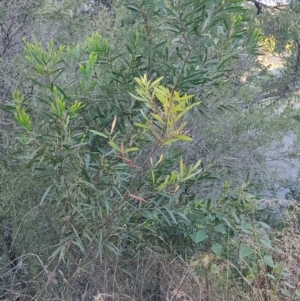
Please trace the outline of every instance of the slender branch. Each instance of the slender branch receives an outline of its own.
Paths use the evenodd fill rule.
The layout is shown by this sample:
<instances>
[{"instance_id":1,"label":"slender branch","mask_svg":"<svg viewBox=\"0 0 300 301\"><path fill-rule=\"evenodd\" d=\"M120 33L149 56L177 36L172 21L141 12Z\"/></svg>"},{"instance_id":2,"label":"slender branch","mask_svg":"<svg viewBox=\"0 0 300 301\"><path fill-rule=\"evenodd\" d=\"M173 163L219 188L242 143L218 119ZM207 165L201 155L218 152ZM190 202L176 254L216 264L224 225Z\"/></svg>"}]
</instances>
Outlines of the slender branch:
<instances>
[{"instance_id":1,"label":"slender branch","mask_svg":"<svg viewBox=\"0 0 300 301\"><path fill-rule=\"evenodd\" d=\"M269 5L256 0L245 0L248 2L253 2L257 9L257 14L260 14L262 12L262 8L272 9L276 9L279 10L279 9L287 7L290 3L283 3L285 4L278 3L275 5Z\"/></svg>"},{"instance_id":2,"label":"slender branch","mask_svg":"<svg viewBox=\"0 0 300 301\"><path fill-rule=\"evenodd\" d=\"M136 173L133 178L130 182L127 189L122 197L119 204L117 206L110 214L102 224L101 226L102 228L108 224L111 220L112 218L120 209L126 202L126 198L130 192L131 189L135 181L141 173L143 169L150 160L150 159L152 156L161 145L160 138L150 153L139 170ZM162 131L161 138L163 135L164 131Z\"/></svg>"},{"instance_id":3,"label":"slender branch","mask_svg":"<svg viewBox=\"0 0 300 301\"><path fill-rule=\"evenodd\" d=\"M268 99L273 97L277 97L277 101L278 100L286 95L289 91L289 89L287 85L282 89L283 90L272 92L267 94L257 93L258 95L254 97L253 101L251 102L251 106L252 105L259 102L264 102Z\"/></svg>"}]
</instances>

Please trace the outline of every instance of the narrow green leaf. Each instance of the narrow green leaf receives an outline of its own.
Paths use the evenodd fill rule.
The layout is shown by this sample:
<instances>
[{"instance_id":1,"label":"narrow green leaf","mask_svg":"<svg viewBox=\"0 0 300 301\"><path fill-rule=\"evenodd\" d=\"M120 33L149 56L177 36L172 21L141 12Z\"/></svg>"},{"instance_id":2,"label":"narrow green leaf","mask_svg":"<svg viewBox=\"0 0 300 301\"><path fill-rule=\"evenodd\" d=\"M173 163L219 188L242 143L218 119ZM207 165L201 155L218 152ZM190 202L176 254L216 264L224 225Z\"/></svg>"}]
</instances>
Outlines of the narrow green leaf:
<instances>
[{"instance_id":1,"label":"narrow green leaf","mask_svg":"<svg viewBox=\"0 0 300 301\"><path fill-rule=\"evenodd\" d=\"M162 145L170 145L175 142L179 140L175 138L176 139L170 139L164 142Z\"/></svg>"},{"instance_id":2,"label":"narrow green leaf","mask_svg":"<svg viewBox=\"0 0 300 301\"><path fill-rule=\"evenodd\" d=\"M234 218L237 224L241 223L240 222L240 219L239 218L233 210L232 215Z\"/></svg>"},{"instance_id":3,"label":"narrow green leaf","mask_svg":"<svg viewBox=\"0 0 300 301\"><path fill-rule=\"evenodd\" d=\"M266 276L273 280L277 280L276 279L272 274L267 273Z\"/></svg>"},{"instance_id":4,"label":"narrow green leaf","mask_svg":"<svg viewBox=\"0 0 300 301\"><path fill-rule=\"evenodd\" d=\"M119 152L120 152L120 148L117 146L115 142L111 140L111 141L108 142L108 143L111 147Z\"/></svg>"},{"instance_id":5,"label":"narrow green leaf","mask_svg":"<svg viewBox=\"0 0 300 301\"><path fill-rule=\"evenodd\" d=\"M152 184L155 185L155 174L153 169L151 172L152 180Z\"/></svg>"},{"instance_id":6,"label":"narrow green leaf","mask_svg":"<svg viewBox=\"0 0 300 301\"><path fill-rule=\"evenodd\" d=\"M180 33L180 30L178 28L171 26L162 26L158 29L165 31L165 30L170 31L176 33Z\"/></svg>"},{"instance_id":7,"label":"narrow green leaf","mask_svg":"<svg viewBox=\"0 0 300 301\"><path fill-rule=\"evenodd\" d=\"M64 248L64 245L61 246L54 251L48 259L51 260L49 259L55 258L58 254L62 252Z\"/></svg>"},{"instance_id":8,"label":"narrow green leaf","mask_svg":"<svg viewBox=\"0 0 300 301\"><path fill-rule=\"evenodd\" d=\"M211 13L210 13L205 20L203 26L202 27L202 31L201 31L203 34L210 21L211 17Z\"/></svg>"},{"instance_id":9,"label":"narrow green leaf","mask_svg":"<svg viewBox=\"0 0 300 301\"><path fill-rule=\"evenodd\" d=\"M70 100L70 97L67 96L63 89L56 85L54 85L57 90L63 95L66 100Z\"/></svg>"},{"instance_id":10,"label":"narrow green leaf","mask_svg":"<svg viewBox=\"0 0 300 301\"><path fill-rule=\"evenodd\" d=\"M134 124L138 127L145 128L145 129L149 129L149 126L144 124L135 122Z\"/></svg>"},{"instance_id":11,"label":"narrow green leaf","mask_svg":"<svg viewBox=\"0 0 300 301\"><path fill-rule=\"evenodd\" d=\"M239 6L235 6L237 7L229 7L224 10L228 12L231 13L242 13L245 9Z\"/></svg>"},{"instance_id":12,"label":"narrow green leaf","mask_svg":"<svg viewBox=\"0 0 300 301\"><path fill-rule=\"evenodd\" d=\"M146 121L149 121L148 118L143 110L140 110L140 112L143 117Z\"/></svg>"},{"instance_id":13,"label":"narrow green leaf","mask_svg":"<svg viewBox=\"0 0 300 301\"><path fill-rule=\"evenodd\" d=\"M139 150L139 148L137 147L130 147L126 149L125 152L126 153L134 152L135 151Z\"/></svg>"},{"instance_id":14,"label":"narrow green leaf","mask_svg":"<svg viewBox=\"0 0 300 301\"><path fill-rule=\"evenodd\" d=\"M7 111L5 112L10 112L10 113L15 111L16 107L13 105L0 105L0 110Z\"/></svg>"},{"instance_id":15,"label":"narrow green leaf","mask_svg":"<svg viewBox=\"0 0 300 301\"><path fill-rule=\"evenodd\" d=\"M133 11L138 12L139 12L139 9L136 7L132 5L127 5L126 8Z\"/></svg>"},{"instance_id":16,"label":"narrow green leaf","mask_svg":"<svg viewBox=\"0 0 300 301\"><path fill-rule=\"evenodd\" d=\"M164 76L160 77L151 83L150 87L148 88L154 88L155 87L162 81L163 77ZM163 44L165 43L167 42L163 42Z\"/></svg>"},{"instance_id":17,"label":"narrow green leaf","mask_svg":"<svg viewBox=\"0 0 300 301\"><path fill-rule=\"evenodd\" d=\"M84 76L87 74L85 66L81 64L79 64L79 68L81 72Z\"/></svg>"},{"instance_id":18,"label":"narrow green leaf","mask_svg":"<svg viewBox=\"0 0 300 301\"><path fill-rule=\"evenodd\" d=\"M96 135L106 138L108 138L108 136L100 132L93 130L88 130L91 132L95 134Z\"/></svg>"},{"instance_id":19,"label":"narrow green leaf","mask_svg":"<svg viewBox=\"0 0 300 301\"><path fill-rule=\"evenodd\" d=\"M191 105L187 107L179 114L177 116L175 120L175 122L179 121L189 110L196 106L200 104L202 102L197 102L195 103L194 103Z\"/></svg>"},{"instance_id":20,"label":"narrow green leaf","mask_svg":"<svg viewBox=\"0 0 300 301\"><path fill-rule=\"evenodd\" d=\"M177 224L177 221L173 213L168 207L164 206L163 208L165 209L171 218L174 224Z\"/></svg>"},{"instance_id":21,"label":"narrow green leaf","mask_svg":"<svg viewBox=\"0 0 300 301\"><path fill-rule=\"evenodd\" d=\"M190 137L186 135L179 135L174 138L180 140L185 141L192 141L194 140Z\"/></svg>"},{"instance_id":22,"label":"narrow green leaf","mask_svg":"<svg viewBox=\"0 0 300 301\"><path fill-rule=\"evenodd\" d=\"M164 125L165 123L161 117L160 115L153 113L151 113L152 116L162 124Z\"/></svg>"},{"instance_id":23,"label":"narrow green leaf","mask_svg":"<svg viewBox=\"0 0 300 301\"><path fill-rule=\"evenodd\" d=\"M85 254L85 250L81 241L80 239L79 241L78 237L75 242L73 239L72 243L78 246L82 253Z\"/></svg>"},{"instance_id":24,"label":"narrow green leaf","mask_svg":"<svg viewBox=\"0 0 300 301\"><path fill-rule=\"evenodd\" d=\"M42 199L41 200L40 205L42 205L45 199L52 188L53 186L53 184L49 186L43 195Z\"/></svg>"},{"instance_id":25,"label":"narrow green leaf","mask_svg":"<svg viewBox=\"0 0 300 301\"><path fill-rule=\"evenodd\" d=\"M263 227L267 229L270 229L270 226L269 225L265 223L260 221L259 224Z\"/></svg>"},{"instance_id":26,"label":"narrow green leaf","mask_svg":"<svg viewBox=\"0 0 300 301\"><path fill-rule=\"evenodd\" d=\"M155 94L155 95L160 102L161 102L163 106L168 105L168 103L166 91L161 90L163 89L158 88L154 88Z\"/></svg>"},{"instance_id":27,"label":"narrow green leaf","mask_svg":"<svg viewBox=\"0 0 300 301\"><path fill-rule=\"evenodd\" d=\"M160 213L164 218L164 220L169 224L167 225L172 226L172 224L170 220L168 218L161 209L160 211Z\"/></svg>"},{"instance_id":28,"label":"narrow green leaf","mask_svg":"<svg viewBox=\"0 0 300 301\"><path fill-rule=\"evenodd\" d=\"M186 181L190 179L195 178L197 174L198 174L202 171L200 170L197 171L197 172L190 174L182 179L182 181Z\"/></svg>"},{"instance_id":29,"label":"narrow green leaf","mask_svg":"<svg viewBox=\"0 0 300 301\"><path fill-rule=\"evenodd\" d=\"M286 281L284 281L284 284L288 287L292 289L295 289L295 286L290 283Z\"/></svg>"},{"instance_id":30,"label":"narrow green leaf","mask_svg":"<svg viewBox=\"0 0 300 301\"><path fill-rule=\"evenodd\" d=\"M153 50L154 50L166 44L167 42L168 41L165 41L161 42L157 44L154 46L153 45Z\"/></svg>"},{"instance_id":31,"label":"narrow green leaf","mask_svg":"<svg viewBox=\"0 0 300 301\"><path fill-rule=\"evenodd\" d=\"M292 297L289 291L285 289L281 289L281 293L286 296L291 297Z\"/></svg>"},{"instance_id":32,"label":"narrow green leaf","mask_svg":"<svg viewBox=\"0 0 300 301\"><path fill-rule=\"evenodd\" d=\"M181 155L180 160L180 174L181 178L183 178L185 173L185 168L182 157Z\"/></svg>"}]
</instances>

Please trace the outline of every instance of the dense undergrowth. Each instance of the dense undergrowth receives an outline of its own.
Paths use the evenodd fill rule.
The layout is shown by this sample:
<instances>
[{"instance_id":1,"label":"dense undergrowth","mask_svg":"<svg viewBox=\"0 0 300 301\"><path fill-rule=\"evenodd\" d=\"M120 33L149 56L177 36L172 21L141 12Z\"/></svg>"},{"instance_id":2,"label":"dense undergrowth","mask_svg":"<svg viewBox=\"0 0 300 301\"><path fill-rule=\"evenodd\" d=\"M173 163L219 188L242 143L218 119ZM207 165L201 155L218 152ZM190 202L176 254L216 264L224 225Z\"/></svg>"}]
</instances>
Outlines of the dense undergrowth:
<instances>
[{"instance_id":1,"label":"dense undergrowth","mask_svg":"<svg viewBox=\"0 0 300 301\"><path fill-rule=\"evenodd\" d=\"M262 49L263 31L258 22L252 22L255 10L236 0L144 1L93 1L84 6L78 1L28 1L21 8L16 1L0 2L3 24L1 34L6 36L1 46L1 103L0 218L2 230L0 268L0 300L183 300L297 300L300 295L297 266L299 249L299 207L295 201L278 202L258 198L266 181L261 166L265 163L263 151L257 156L257 150L297 127L296 111L287 109L284 115L276 113L270 104L293 94L292 87L282 97L282 91L291 77L295 89L297 71L288 72L292 53L282 77L274 78L256 59ZM266 89L272 90L272 96L264 94Z\"/></svg>"}]
</instances>

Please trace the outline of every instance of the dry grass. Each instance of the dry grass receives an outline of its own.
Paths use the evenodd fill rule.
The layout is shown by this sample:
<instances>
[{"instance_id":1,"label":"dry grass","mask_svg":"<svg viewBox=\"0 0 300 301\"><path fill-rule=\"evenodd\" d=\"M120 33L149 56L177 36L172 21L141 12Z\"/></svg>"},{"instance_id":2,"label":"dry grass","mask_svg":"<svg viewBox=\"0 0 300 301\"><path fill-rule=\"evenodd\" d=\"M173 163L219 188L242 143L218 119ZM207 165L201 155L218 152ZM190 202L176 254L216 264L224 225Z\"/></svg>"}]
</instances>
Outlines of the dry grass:
<instances>
[{"instance_id":1,"label":"dry grass","mask_svg":"<svg viewBox=\"0 0 300 301\"><path fill-rule=\"evenodd\" d=\"M294 301L298 300L294 292L299 289L300 277L300 235L298 219L299 207L296 202L290 202L283 213L283 217L288 223L285 229L269 233L273 238L273 249L267 251L272 254L274 262L278 267L283 267L280 277L276 269L272 269L263 262L264 251L260 251L256 244L255 239L245 238L245 242L253 246L258 255L257 265L255 269L247 257L245 260L221 259L210 253L199 253L187 261L179 257L171 257L160 251L149 249L142 250L134 257L123 256L113 260L104 255L101 262L96 256L97 247L91 247L85 257L75 248L69 250L68 259L60 264L55 272L53 267L43 266L44 272L34 279L41 285L35 293L29 292L30 284L23 294L12 291L10 296L6 295L6 300L28 301L26 300L87 301L239 301ZM289 297L282 294L282 290L286 290L290 293ZM275 280L271 279L268 275L274 275ZM215 269L210 268L213 262ZM275 202L271 202L270 206L274 206ZM252 268L252 276L248 271Z\"/></svg>"},{"instance_id":2,"label":"dry grass","mask_svg":"<svg viewBox=\"0 0 300 301\"><path fill-rule=\"evenodd\" d=\"M134 259L115 262L103 262L102 271L100 266L94 271L93 276L89 280L89 286L97 289L97 293L94 293L94 301L109 301L113 300L124 301L136 300L144 301L149 300L190 301L199 301L203 300L203 284L190 268L178 258L173 260L164 255L152 250L147 250L142 252ZM82 300L89 300L88 298Z\"/></svg>"}]
</instances>

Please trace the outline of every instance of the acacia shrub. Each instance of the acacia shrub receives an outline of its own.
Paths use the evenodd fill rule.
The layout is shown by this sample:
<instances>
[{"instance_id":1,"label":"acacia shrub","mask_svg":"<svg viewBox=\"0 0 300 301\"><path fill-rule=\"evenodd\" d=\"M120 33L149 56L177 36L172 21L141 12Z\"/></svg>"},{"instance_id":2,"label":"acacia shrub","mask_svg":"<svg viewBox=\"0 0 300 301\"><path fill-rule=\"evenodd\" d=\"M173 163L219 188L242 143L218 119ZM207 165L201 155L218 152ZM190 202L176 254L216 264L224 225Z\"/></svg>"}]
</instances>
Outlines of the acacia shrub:
<instances>
[{"instance_id":1,"label":"acacia shrub","mask_svg":"<svg viewBox=\"0 0 300 301\"><path fill-rule=\"evenodd\" d=\"M200 106L199 100L210 94L212 87L217 91L221 85L227 64L234 56L235 51L251 50L259 38L256 31L252 37L252 43L244 44L242 35L246 26L242 16L245 11L239 1L209 1L169 2L164 6L142 1L128 6L145 27L128 29L130 38L123 47L94 33L84 42L66 46L56 46L52 40L44 48L40 42L24 40L30 78L34 86L32 95L20 90L15 91L12 102L4 108L7 112L12 112L18 125L18 139L20 156L31 170L33 179L39 179L39 189L43 191L43 195L35 195L38 200L38 208L47 208L52 213L46 215L50 224L55 225L49 233L49 239L41 242L43 251L40 257L33 256L35 262L29 279L34 279L40 272L42 285L32 284L31 288L36 299L57 296L68 299L71 293L69 288L48 290L48 286L74 278L83 266L75 267L80 257L111 258L132 257L145 247L156 246L171 254L192 255L196 249L213 253L219 257L226 253L225 248L236 249L238 243L225 245L228 236L238 239L240 231L250 231L251 227L242 223L247 212L253 209L251 198L246 194L246 187L233 191L227 183L216 195L209 196L200 189L204 186L213 186L214 182L209 166L205 167L200 160L186 164L186 155L177 147L179 142L188 143L193 139L185 133L185 119L190 111ZM243 245L239 249L243 258L250 255L254 250ZM167 31L166 42L153 43L162 36L162 30ZM207 271L215 269L214 262L210 262ZM162 24L158 27L153 27L158 18ZM35 225L43 224L43 217Z\"/></svg>"}]
</instances>

